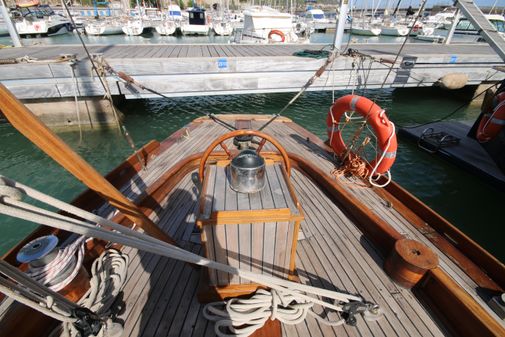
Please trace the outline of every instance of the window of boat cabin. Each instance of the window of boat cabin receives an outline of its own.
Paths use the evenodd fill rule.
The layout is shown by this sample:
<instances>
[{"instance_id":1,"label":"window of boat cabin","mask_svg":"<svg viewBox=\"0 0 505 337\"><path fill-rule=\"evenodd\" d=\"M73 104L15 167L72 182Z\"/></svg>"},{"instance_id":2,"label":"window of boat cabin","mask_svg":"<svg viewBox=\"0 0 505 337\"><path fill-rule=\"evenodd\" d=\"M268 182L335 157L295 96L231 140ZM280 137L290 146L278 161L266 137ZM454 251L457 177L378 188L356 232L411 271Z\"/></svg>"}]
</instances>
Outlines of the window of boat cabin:
<instances>
[{"instance_id":1,"label":"window of boat cabin","mask_svg":"<svg viewBox=\"0 0 505 337\"><path fill-rule=\"evenodd\" d=\"M205 12L203 11L190 11L189 14L189 24L200 25L205 25Z\"/></svg>"},{"instance_id":2,"label":"window of boat cabin","mask_svg":"<svg viewBox=\"0 0 505 337\"><path fill-rule=\"evenodd\" d=\"M324 14L313 14L313 18L316 19L324 19Z\"/></svg>"}]
</instances>

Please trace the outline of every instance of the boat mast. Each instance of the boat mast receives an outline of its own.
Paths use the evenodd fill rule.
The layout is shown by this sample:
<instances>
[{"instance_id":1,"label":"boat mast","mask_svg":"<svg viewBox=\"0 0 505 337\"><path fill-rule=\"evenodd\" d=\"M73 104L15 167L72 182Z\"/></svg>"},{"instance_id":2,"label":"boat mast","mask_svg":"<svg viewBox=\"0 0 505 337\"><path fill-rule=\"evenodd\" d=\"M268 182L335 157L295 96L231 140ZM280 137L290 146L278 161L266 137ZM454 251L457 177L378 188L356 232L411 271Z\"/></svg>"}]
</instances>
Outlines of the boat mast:
<instances>
[{"instance_id":1,"label":"boat mast","mask_svg":"<svg viewBox=\"0 0 505 337\"><path fill-rule=\"evenodd\" d=\"M334 44L334 49L339 51L340 53L341 51L342 43L344 32L344 28L347 17L347 15L349 4L349 0L341 0L340 3L339 17L338 17L336 30Z\"/></svg>"},{"instance_id":2,"label":"boat mast","mask_svg":"<svg viewBox=\"0 0 505 337\"><path fill-rule=\"evenodd\" d=\"M10 36L15 47L21 47L23 46L21 42L20 38L14 24L13 23L5 5L4 0L0 0L0 12L3 17L4 17L7 28Z\"/></svg>"},{"instance_id":3,"label":"boat mast","mask_svg":"<svg viewBox=\"0 0 505 337\"><path fill-rule=\"evenodd\" d=\"M399 8L401 1L402 0L399 0L392 15L394 17L396 14Z\"/></svg>"}]
</instances>

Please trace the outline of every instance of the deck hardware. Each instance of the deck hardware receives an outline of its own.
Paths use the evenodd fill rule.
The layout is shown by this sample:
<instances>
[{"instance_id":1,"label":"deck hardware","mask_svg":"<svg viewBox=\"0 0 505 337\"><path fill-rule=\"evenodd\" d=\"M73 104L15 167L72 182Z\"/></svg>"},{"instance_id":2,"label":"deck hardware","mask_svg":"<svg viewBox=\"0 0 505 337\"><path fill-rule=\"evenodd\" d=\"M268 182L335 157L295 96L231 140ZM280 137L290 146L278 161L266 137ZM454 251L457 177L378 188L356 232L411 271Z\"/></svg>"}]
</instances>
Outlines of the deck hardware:
<instances>
[{"instance_id":1,"label":"deck hardware","mask_svg":"<svg viewBox=\"0 0 505 337\"><path fill-rule=\"evenodd\" d=\"M431 127L424 130L421 135L418 141L418 147L432 154L436 153L442 148L451 146L458 145L460 141L460 139L443 131L439 132L435 132L435 130Z\"/></svg>"},{"instance_id":2,"label":"deck hardware","mask_svg":"<svg viewBox=\"0 0 505 337\"><path fill-rule=\"evenodd\" d=\"M81 337L87 337L93 335L97 336L102 327L102 321L100 317L87 308L78 307L72 310L72 316L78 319L73 323L74 327L79 331Z\"/></svg>"},{"instance_id":3,"label":"deck hardware","mask_svg":"<svg viewBox=\"0 0 505 337\"><path fill-rule=\"evenodd\" d=\"M356 326L357 322L356 315L359 314L365 315L368 311L367 317L371 317L380 315L379 306L375 304L368 302L350 302L343 305L343 311L342 315L345 320L346 324L352 326Z\"/></svg>"}]
</instances>

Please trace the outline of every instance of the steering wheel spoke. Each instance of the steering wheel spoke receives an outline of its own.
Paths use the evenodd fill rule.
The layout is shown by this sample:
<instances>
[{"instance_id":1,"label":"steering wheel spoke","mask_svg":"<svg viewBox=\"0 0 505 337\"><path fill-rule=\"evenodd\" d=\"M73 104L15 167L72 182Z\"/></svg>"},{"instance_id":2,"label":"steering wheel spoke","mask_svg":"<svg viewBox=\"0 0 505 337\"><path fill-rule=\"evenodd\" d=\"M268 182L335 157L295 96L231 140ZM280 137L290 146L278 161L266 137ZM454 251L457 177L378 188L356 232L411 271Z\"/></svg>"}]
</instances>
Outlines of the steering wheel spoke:
<instances>
[{"instance_id":1,"label":"steering wheel spoke","mask_svg":"<svg viewBox=\"0 0 505 337\"><path fill-rule=\"evenodd\" d=\"M219 144L223 150L224 150L227 155L229 159L232 159L232 155L230 151L224 142L225 141L219 143Z\"/></svg>"},{"instance_id":2,"label":"steering wheel spoke","mask_svg":"<svg viewBox=\"0 0 505 337\"><path fill-rule=\"evenodd\" d=\"M264 137L258 145L258 148L256 149L256 153L259 154L266 143L267 140Z\"/></svg>"}]
</instances>

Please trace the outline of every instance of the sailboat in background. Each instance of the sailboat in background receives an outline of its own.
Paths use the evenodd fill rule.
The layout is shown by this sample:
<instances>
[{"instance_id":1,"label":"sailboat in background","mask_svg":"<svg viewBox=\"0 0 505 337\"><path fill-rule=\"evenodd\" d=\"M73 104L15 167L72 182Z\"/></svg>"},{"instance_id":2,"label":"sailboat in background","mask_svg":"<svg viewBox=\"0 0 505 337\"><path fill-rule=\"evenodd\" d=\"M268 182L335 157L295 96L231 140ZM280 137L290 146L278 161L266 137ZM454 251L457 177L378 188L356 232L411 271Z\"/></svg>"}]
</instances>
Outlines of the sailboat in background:
<instances>
[{"instance_id":1,"label":"sailboat in background","mask_svg":"<svg viewBox=\"0 0 505 337\"><path fill-rule=\"evenodd\" d=\"M160 23L155 26L156 31L161 35L171 35L175 34L177 30L180 26L183 19L181 9L178 5L173 5L171 0L166 11L162 11L162 18Z\"/></svg>"},{"instance_id":2,"label":"sailboat in background","mask_svg":"<svg viewBox=\"0 0 505 337\"><path fill-rule=\"evenodd\" d=\"M97 1L95 0L93 2L94 11L95 15L94 19L84 21L84 30L87 35L96 36L114 35L123 34L122 26L123 24L119 18L115 17L100 17L97 5L98 5ZM121 8L124 13L125 8L128 8L128 1L122 1Z\"/></svg>"},{"instance_id":3,"label":"sailboat in background","mask_svg":"<svg viewBox=\"0 0 505 337\"><path fill-rule=\"evenodd\" d=\"M390 36L400 37L401 36L405 36L409 33L409 29L406 25L401 23L396 16L401 0L399 0L394 10L392 15L389 15L389 11L390 1L388 0L385 10L384 15L383 22L381 26L381 35Z\"/></svg>"},{"instance_id":4,"label":"sailboat in background","mask_svg":"<svg viewBox=\"0 0 505 337\"><path fill-rule=\"evenodd\" d=\"M381 34L381 29L376 23L372 23L371 19L367 19L366 13L367 9L366 1L365 0L363 9L361 13L360 21L353 17L353 6L351 6L351 12L352 22L350 30L351 34L355 35L372 36L377 36Z\"/></svg>"},{"instance_id":5,"label":"sailboat in background","mask_svg":"<svg viewBox=\"0 0 505 337\"><path fill-rule=\"evenodd\" d=\"M218 5L218 10L216 14L212 18L211 26L214 31L216 35L224 36L228 36L232 34L234 29L231 23L231 20L229 16L229 8L227 0L226 3L226 9L223 5L223 1L221 0Z\"/></svg>"}]
</instances>

